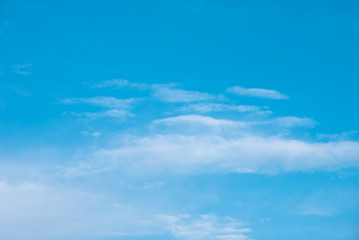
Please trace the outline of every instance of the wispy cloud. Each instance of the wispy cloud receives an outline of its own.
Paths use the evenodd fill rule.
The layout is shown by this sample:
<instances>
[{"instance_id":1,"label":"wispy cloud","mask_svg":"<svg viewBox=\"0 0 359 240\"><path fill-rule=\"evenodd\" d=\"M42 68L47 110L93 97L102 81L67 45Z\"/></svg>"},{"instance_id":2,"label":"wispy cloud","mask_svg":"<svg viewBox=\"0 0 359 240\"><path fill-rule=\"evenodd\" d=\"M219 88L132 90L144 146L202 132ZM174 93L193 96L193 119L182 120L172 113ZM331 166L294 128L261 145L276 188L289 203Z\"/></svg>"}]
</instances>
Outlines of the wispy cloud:
<instances>
[{"instance_id":1,"label":"wispy cloud","mask_svg":"<svg viewBox=\"0 0 359 240\"><path fill-rule=\"evenodd\" d=\"M214 100L216 97L213 95L206 93L201 92L184 90L176 88L160 85L156 85L152 87L152 95L153 97L165 102L196 102L210 100Z\"/></svg>"},{"instance_id":2,"label":"wispy cloud","mask_svg":"<svg viewBox=\"0 0 359 240\"><path fill-rule=\"evenodd\" d=\"M53 186L36 182L26 181L15 183L10 183L6 181L0 181L0 238L5 239L55 239L59 238L78 239L118 237L149 236L171 236L177 238L190 240L219 239L248 239L249 228L236 219L229 217L221 217L214 215L171 214L151 210L151 205L139 206L128 200L115 201L95 192L82 191L68 186ZM143 191L149 191L148 187Z\"/></svg>"},{"instance_id":3,"label":"wispy cloud","mask_svg":"<svg viewBox=\"0 0 359 240\"><path fill-rule=\"evenodd\" d=\"M64 113L65 115L69 113L70 115L87 120L94 120L107 119L107 120L111 119L115 122L121 122L131 117L135 117L136 115L130 111L133 103L137 100L133 98L127 99L119 99L112 97L107 97L99 96L101 97L85 98L70 98L60 99L61 104L87 104L101 107L105 108L109 108L109 110L100 111L96 112L78 112L68 111Z\"/></svg>"},{"instance_id":4,"label":"wispy cloud","mask_svg":"<svg viewBox=\"0 0 359 240\"><path fill-rule=\"evenodd\" d=\"M130 205L119 202L114 203L102 198L95 194L77 190L66 186L61 188L33 182L22 182L15 184L11 184L5 181L0 181L0 209L1 213L0 218L0 235L1 239L81 239L86 239L96 237L104 237L121 235L123 236L150 235L154 233L160 234L164 232L163 226L154 221L156 216L149 214L145 214L141 207ZM154 222L149 225L148 222Z\"/></svg>"},{"instance_id":5,"label":"wispy cloud","mask_svg":"<svg viewBox=\"0 0 359 240\"><path fill-rule=\"evenodd\" d=\"M313 127L317 124L316 123L314 120L307 118L303 118L291 116L287 116L285 117L280 117L276 118L266 121L258 122L258 124L262 124L275 125L288 128L297 127Z\"/></svg>"},{"instance_id":6,"label":"wispy cloud","mask_svg":"<svg viewBox=\"0 0 359 240\"><path fill-rule=\"evenodd\" d=\"M284 99L288 99L289 97L275 90L264 89L258 88L244 88L239 86L235 86L230 88L228 88L226 92L241 96L257 97L262 98L277 99L275 100Z\"/></svg>"},{"instance_id":7,"label":"wispy cloud","mask_svg":"<svg viewBox=\"0 0 359 240\"><path fill-rule=\"evenodd\" d=\"M152 121L151 126L152 132L144 136L129 136L124 145L109 149L104 149L94 152L92 156L87 156L91 163L85 164L86 169L71 167L72 172L80 172L92 171L91 168L102 169L106 171L110 169L119 169L136 172L146 169L146 173L151 174L169 172L180 174L212 172L249 172L264 173L286 171L328 170L354 166L359 166L359 143L351 141L329 142L309 142L290 137L284 138L277 134L274 129L285 130L297 127L312 127L314 122L308 118L286 117L276 118L260 121L238 121L223 119L218 119L207 116L195 115L181 115ZM273 132L265 130L269 128Z\"/></svg>"},{"instance_id":8,"label":"wispy cloud","mask_svg":"<svg viewBox=\"0 0 359 240\"><path fill-rule=\"evenodd\" d=\"M208 128L218 127L222 128L229 127L233 128L234 127L243 127L248 125L248 124L244 122L222 119L216 119L211 117L199 115L179 115L181 116L177 116L163 119L156 120L151 124L156 125L161 125L162 128L165 125L173 128L177 130L175 131L180 131L182 130L175 127L183 127L183 129L186 129L186 127L191 127L191 129L194 127L199 127L201 126L206 128L206 130L212 130Z\"/></svg>"},{"instance_id":9,"label":"wispy cloud","mask_svg":"<svg viewBox=\"0 0 359 240\"><path fill-rule=\"evenodd\" d=\"M150 84L131 82L127 80L117 79L101 82L95 85L95 87L100 88L108 87L121 88L132 88L141 91L149 91L152 97L161 101L166 102L175 102L179 103L196 102L217 99L217 96L202 92L185 90L179 88L176 84L172 83L166 84Z\"/></svg>"},{"instance_id":10,"label":"wispy cloud","mask_svg":"<svg viewBox=\"0 0 359 240\"><path fill-rule=\"evenodd\" d=\"M206 126L206 131L211 131L213 127L218 127L224 129L230 127L231 129L236 128L242 128L242 130L250 130L251 127L258 127L262 126L267 127L277 127L287 129L298 127L312 127L317 123L310 119L306 118L302 118L290 116L259 120L240 121L236 120L220 119L202 115L190 114L192 115L182 115L161 119L155 120L152 124L157 125L162 124L173 128L177 131L187 130L188 128L193 129L193 127ZM180 128L174 128L176 127L182 127ZM247 129L243 129L244 126ZM272 134L275 130L274 128ZM257 130L257 132L261 130Z\"/></svg>"},{"instance_id":11,"label":"wispy cloud","mask_svg":"<svg viewBox=\"0 0 359 240\"><path fill-rule=\"evenodd\" d=\"M63 169L72 174L79 174L108 171L115 169L125 172L139 172L144 168L148 174L171 172L178 174L213 172L249 172L264 173L286 171L328 170L359 166L359 143L354 141L317 142L302 140L290 135L293 128L309 128L314 127L316 122L309 118L292 116L274 117L269 114L257 115L255 119L217 118L196 114L188 114L158 119L146 124L149 131L146 135L128 135L129 140L122 139L117 147L97 149L88 155L85 161ZM219 97L206 93L183 90L172 84L144 84L132 83L126 80L114 80L100 83L97 87L127 87L148 91L153 98L166 102L178 102L186 104L179 111L196 111L204 113L215 111L253 112L257 113L263 111L260 107L248 105L234 105L214 102ZM119 99L111 97L97 97L93 98L75 98L63 99L62 103L73 104L91 104L112 109L95 113L86 112L79 116L95 119L107 117L121 119L133 116L128 110L134 99ZM241 90L243 94L278 99L286 98L286 96L274 90L256 89L245 89L235 86L232 90ZM199 101L207 102L192 103Z\"/></svg>"},{"instance_id":12,"label":"wispy cloud","mask_svg":"<svg viewBox=\"0 0 359 240\"><path fill-rule=\"evenodd\" d=\"M80 131L81 134L85 135L89 135L93 137L100 137L101 136L101 132L96 131L92 132L86 131Z\"/></svg>"},{"instance_id":13,"label":"wispy cloud","mask_svg":"<svg viewBox=\"0 0 359 240\"><path fill-rule=\"evenodd\" d=\"M28 69L34 66L32 65L34 64L17 64L12 66L15 72L15 73L23 75L31 74L32 72Z\"/></svg>"},{"instance_id":14,"label":"wispy cloud","mask_svg":"<svg viewBox=\"0 0 359 240\"><path fill-rule=\"evenodd\" d=\"M127 80L123 79L114 79L112 80L104 81L94 85L94 87L99 88L111 87L116 88L125 88L125 87L129 88L133 88L135 89L145 91L143 90L148 90L148 87L149 89L151 85L150 84L138 83L131 82Z\"/></svg>"},{"instance_id":15,"label":"wispy cloud","mask_svg":"<svg viewBox=\"0 0 359 240\"><path fill-rule=\"evenodd\" d=\"M114 118L120 120L124 120L129 117L133 117L136 115L126 110L118 109L112 109L110 110L98 112L89 112L81 113L80 116L85 116L94 120L94 119L105 118Z\"/></svg>"},{"instance_id":16,"label":"wispy cloud","mask_svg":"<svg viewBox=\"0 0 359 240\"><path fill-rule=\"evenodd\" d=\"M311 216L323 216L321 217L329 216L333 216L336 214L336 210L331 208L314 207L310 206L301 206L298 211L295 212L296 215Z\"/></svg>"},{"instance_id":17,"label":"wispy cloud","mask_svg":"<svg viewBox=\"0 0 359 240\"><path fill-rule=\"evenodd\" d=\"M158 218L163 221L164 225L167 227L170 232L170 234L177 238L189 240L211 240L218 239L239 240L243 240L250 239L246 234L252 231L248 228L244 228L242 223L235 219L229 217L219 218L213 215L201 215L197 216L187 215L174 216L168 215L159 215Z\"/></svg>"},{"instance_id":18,"label":"wispy cloud","mask_svg":"<svg viewBox=\"0 0 359 240\"><path fill-rule=\"evenodd\" d=\"M264 173L286 171L328 170L359 166L359 143L354 141L344 141L326 142L306 141L290 135L294 128L310 128L315 126L316 122L309 118L292 116L274 117L265 108L249 105L238 105L214 102L219 100L218 96L207 93L180 89L174 84L145 84L133 83L126 80L112 80L100 83L96 87L134 88L136 90L149 92L150 96L161 101L171 103L175 102L184 104L177 111L197 114L187 114L158 119L144 125L148 131L145 135L129 135L127 140L122 139L117 147L97 149L88 155L85 162L66 168L72 174L82 174L88 172L101 172L115 169L125 172L139 172L144 168L148 174L171 172L178 174L213 172L249 172ZM97 97L95 98L75 98L63 99L63 103L76 104L85 103L113 109L95 113L84 113L81 115L93 119L108 117L122 119L132 116L128 109L134 99L118 99L110 97ZM274 90L258 89L246 89L239 87L234 87L227 90L238 94L277 99L283 99L288 97ZM259 114L254 118L244 119L229 117L217 118L195 113L217 112L232 111Z\"/></svg>"},{"instance_id":19,"label":"wispy cloud","mask_svg":"<svg viewBox=\"0 0 359 240\"><path fill-rule=\"evenodd\" d=\"M272 114L272 112L266 108L258 107L260 106L246 105L233 105L218 103L197 103L193 104L190 104L182 107L177 110L179 112L193 112L198 113L219 112L229 112L229 111L242 113L261 114Z\"/></svg>"},{"instance_id":20,"label":"wispy cloud","mask_svg":"<svg viewBox=\"0 0 359 240\"><path fill-rule=\"evenodd\" d=\"M60 99L60 102L64 104L87 104L108 108L117 108L128 109L130 106L135 100L134 98L126 99L119 99L112 97L107 97L99 96L101 97L85 98L70 98Z\"/></svg>"},{"instance_id":21,"label":"wispy cloud","mask_svg":"<svg viewBox=\"0 0 359 240\"><path fill-rule=\"evenodd\" d=\"M225 173L235 172L274 173L285 171L326 171L359 166L359 143L350 141L319 143L276 137L260 137L256 136L228 137L217 135L181 135L173 133L171 134L150 136L127 139L124 145L110 149L101 149L90 154L87 158L86 169L82 169L81 164L75 172L91 171L91 169L110 169L127 173L134 172L138 174L165 174L172 173L176 174ZM76 167L72 167L72 173Z\"/></svg>"},{"instance_id":22,"label":"wispy cloud","mask_svg":"<svg viewBox=\"0 0 359 240\"><path fill-rule=\"evenodd\" d=\"M69 115L80 118L80 119L91 120L111 119L115 121L116 122L123 121L131 117L137 116L133 113L125 109L111 109L109 110L102 111L96 112L77 112L69 111L64 113L63 115Z\"/></svg>"},{"instance_id":23,"label":"wispy cloud","mask_svg":"<svg viewBox=\"0 0 359 240\"><path fill-rule=\"evenodd\" d=\"M359 132L357 131L347 131L349 132L345 132L336 134L327 134L319 133L321 134L316 134L317 139L322 140L331 140L329 141L342 140L347 139L351 137L353 137Z\"/></svg>"}]
</instances>

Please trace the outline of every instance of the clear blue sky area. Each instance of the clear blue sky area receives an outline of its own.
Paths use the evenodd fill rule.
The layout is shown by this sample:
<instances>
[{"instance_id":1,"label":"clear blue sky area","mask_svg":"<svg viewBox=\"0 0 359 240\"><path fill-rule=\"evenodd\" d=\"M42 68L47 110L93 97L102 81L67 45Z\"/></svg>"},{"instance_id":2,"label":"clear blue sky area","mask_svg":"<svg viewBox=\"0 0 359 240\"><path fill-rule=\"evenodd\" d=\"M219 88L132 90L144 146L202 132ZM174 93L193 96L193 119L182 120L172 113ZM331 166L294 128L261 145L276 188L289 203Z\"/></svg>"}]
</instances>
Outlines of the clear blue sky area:
<instances>
[{"instance_id":1,"label":"clear blue sky area","mask_svg":"<svg viewBox=\"0 0 359 240\"><path fill-rule=\"evenodd\" d=\"M38 1L0 0L0 239L19 240L65 239L114 240L182 239L187 240L276 240L301 239L355 240L359 238L359 94L359 3L355 1L218 1L211 0L153 1Z\"/></svg>"}]
</instances>

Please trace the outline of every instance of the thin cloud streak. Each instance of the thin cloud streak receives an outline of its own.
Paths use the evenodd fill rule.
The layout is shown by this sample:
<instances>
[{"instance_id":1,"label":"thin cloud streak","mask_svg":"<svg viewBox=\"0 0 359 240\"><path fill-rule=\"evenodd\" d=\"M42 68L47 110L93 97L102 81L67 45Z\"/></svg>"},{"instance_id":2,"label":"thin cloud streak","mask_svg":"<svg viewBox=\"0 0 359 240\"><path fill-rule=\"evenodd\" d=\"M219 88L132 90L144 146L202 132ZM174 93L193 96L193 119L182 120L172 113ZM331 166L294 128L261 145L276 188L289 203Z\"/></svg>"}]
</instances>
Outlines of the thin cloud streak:
<instances>
[{"instance_id":1,"label":"thin cloud streak","mask_svg":"<svg viewBox=\"0 0 359 240\"><path fill-rule=\"evenodd\" d=\"M263 98L273 99L277 100L284 99L288 99L289 97L275 90L264 89L258 88L244 88L239 86L235 86L230 88L229 89L228 87L227 92L230 93L240 96L256 97Z\"/></svg>"},{"instance_id":2,"label":"thin cloud streak","mask_svg":"<svg viewBox=\"0 0 359 240\"><path fill-rule=\"evenodd\" d=\"M207 93L205 93L194 91L189 91L170 87L164 86L154 86L153 89L152 95L153 97L165 102L178 102L180 103L205 101L210 100L214 100L216 97Z\"/></svg>"},{"instance_id":3,"label":"thin cloud streak","mask_svg":"<svg viewBox=\"0 0 359 240\"><path fill-rule=\"evenodd\" d=\"M237 220L233 218L227 217L219 218L213 215L204 215L194 216L186 214L184 215L177 216L165 215L159 215L158 217L164 224L168 229L173 237L190 240L210 240L219 239L238 240L242 240L251 239L246 235L252 230L248 228L244 228L242 223Z\"/></svg>"},{"instance_id":4,"label":"thin cloud streak","mask_svg":"<svg viewBox=\"0 0 359 240\"><path fill-rule=\"evenodd\" d=\"M108 87L119 88L133 88L139 90L144 91L149 89L151 85L150 84L138 83L131 82L127 80L121 79L112 79L114 80L104 81L94 85L95 88L104 88Z\"/></svg>"},{"instance_id":5,"label":"thin cloud streak","mask_svg":"<svg viewBox=\"0 0 359 240\"><path fill-rule=\"evenodd\" d=\"M177 108L177 112L192 112L199 113L222 112L232 112L247 113L260 115L265 114L272 114L272 112L266 108L250 105L233 105L217 103L196 103L192 104L189 104L178 109Z\"/></svg>"},{"instance_id":6,"label":"thin cloud streak","mask_svg":"<svg viewBox=\"0 0 359 240\"><path fill-rule=\"evenodd\" d=\"M156 99L165 102L180 103L197 102L204 101L213 100L217 99L217 96L202 92L185 90L181 89L175 84L171 83L167 84L150 84L131 82L127 80L117 79L101 82L95 85L96 88L100 88L111 87L120 89L121 88L131 88L140 91L149 91L151 96Z\"/></svg>"},{"instance_id":7,"label":"thin cloud streak","mask_svg":"<svg viewBox=\"0 0 359 240\"><path fill-rule=\"evenodd\" d=\"M281 127L287 129L297 127L313 127L317 123L310 119L306 118L292 117L294 116L279 117L266 120L266 119L254 121L239 121L223 119L219 119L207 116L201 115L191 114L189 115L181 115L173 117L166 118L153 121L152 125L164 124L168 126L174 127L177 125L182 126L186 124L188 126L196 124L211 127L215 126L223 128L230 127L241 127L262 126L266 126ZM209 131L212 129L208 128L206 129ZM177 131L181 131L181 129L177 129Z\"/></svg>"},{"instance_id":8,"label":"thin cloud streak","mask_svg":"<svg viewBox=\"0 0 359 240\"><path fill-rule=\"evenodd\" d=\"M136 115L126 110L118 109L113 109L109 110L100 112L87 112L79 114L79 116L84 116L89 118L93 120L101 118L113 118L121 120L124 120L128 118L129 117L135 117Z\"/></svg>"},{"instance_id":9,"label":"thin cloud streak","mask_svg":"<svg viewBox=\"0 0 359 240\"><path fill-rule=\"evenodd\" d=\"M98 96L100 97L86 98L70 98L60 99L60 102L64 104L86 104L98 106L108 108L117 108L128 109L132 103L136 101L137 100L133 98L127 99L119 99L112 97L108 97Z\"/></svg>"},{"instance_id":10,"label":"thin cloud streak","mask_svg":"<svg viewBox=\"0 0 359 240\"><path fill-rule=\"evenodd\" d=\"M297 211L293 214L297 215L308 216L319 216L323 217L334 216L337 211L334 209L323 208L319 207L305 206L301 206L298 211Z\"/></svg>"}]
</instances>

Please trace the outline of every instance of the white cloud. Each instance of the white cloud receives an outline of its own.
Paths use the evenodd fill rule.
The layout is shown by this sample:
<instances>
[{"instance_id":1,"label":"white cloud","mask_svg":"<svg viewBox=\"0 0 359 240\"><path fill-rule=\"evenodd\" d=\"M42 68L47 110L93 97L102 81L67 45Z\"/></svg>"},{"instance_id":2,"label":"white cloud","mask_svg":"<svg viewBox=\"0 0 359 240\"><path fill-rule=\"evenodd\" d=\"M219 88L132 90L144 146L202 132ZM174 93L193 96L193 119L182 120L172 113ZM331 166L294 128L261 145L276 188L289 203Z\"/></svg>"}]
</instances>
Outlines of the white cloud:
<instances>
[{"instance_id":1,"label":"white cloud","mask_svg":"<svg viewBox=\"0 0 359 240\"><path fill-rule=\"evenodd\" d=\"M88 104L102 107L111 108L119 108L128 109L130 106L135 100L134 98L126 99L119 99L112 97L107 97L99 96L101 97L85 98L70 98L60 99L61 103L66 104Z\"/></svg>"},{"instance_id":2,"label":"white cloud","mask_svg":"<svg viewBox=\"0 0 359 240\"><path fill-rule=\"evenodd\" d=\"M287 171L333 170L342 168L359 166L359 142L351 141L332 141L327 142L305 141L290 135L293 128L300 127L312 127L317 123L309 118L302 118L293 116L277 117L272 117L268 115L261 115L254 120L217 119L212 117L193 114L187 114L156 120L149 124L149 133L144 136L129 136L126 141L118 143L117 147L99 149L91 153L75 165L65 168L66 174L74 175L79 174L98 173L115 169L125 172L146 172L150 174L171 172L179 174L210 172L245 172L268 173ZM216 96L201 92L178 89L176 85L166 84L144 84L132 83L126 80L114 80L101 83L97 87L129 87L149 91L154 98L167 102L178 102L187 103L201 101L216 100ZM258 106L230 105L209 102L190 104L183 108L186 111L196 110L201 112L231 110L241 112L261 112ZM126 108L134 99L122 100L106 97L85 98L65 99L68 103L85 103L108 107ZM274 90L258 89L246 89L239 87L234 87L227 90L238 94L278 99L283 99L288 97ZM83 115L93 119L104 117L113 117L121 119L132 115L125 109L113 110L96 113L83 113ZM111 141L113 147L116 141Z\"/></svg>"},{"instance_id":3,"label":"white cloud","mask_svg":"<svg viewBox=\"0 0 359 240\"><path fill-rule=\"evenodd\" d=\"M127 87L130 88L134 88L138 90L147 90L150 86L149 84L137 83L131 82L127 80L121 79L112 79L114 80L104 81L99 83L94 86L97 88L113 87L116 88L123 88Z\"/></svg>"},{"instance_id":4,"label":"white cloud","mask_svg":"<svg viewBox=\"0 0 359 240\"><path fill-rule=\"evenodd\" d=\"M158 134L168 134L195 135L208 135L210 134L214 136L219 135L243 135L247 134L250 129L250 123L248 122L236 121L224 119L218 119L206 116L200 115L182 115L153 121L149 128Z\"/></svg>"},{"instance_id":5,"label":"white cloud","mask_svg":"<svg viewBox=\"0 0 359 240\"><path fill-rule=\"evenodd\" d=\"M258 114L271 114L273 113L269 110L265 109L258 106L246 105L232 105L216 103L197 103L193 104L190 104L186 106L180 108L176 111L183 112L194 112L198 113L219 112L228 112L230 111L243 113Z\"/></svg>"},{"instance_id":6,"label":"white cloud","mask_svg":"<svg viewBox=\"0 0 359 240\"><path fill-rule=\"evenodd\" d=\"M206 93L195 91L191 91L179 89L176 84L172 83L166 84L150 84L131 82L127 80L117 79L113 79L115 80L106 81L98 83L95 87L100 88L106 87L123 88L132 88L141 91L149 91L152 97L165 102L196 102L208 100L213 100L217 98L216 96Z\"/></svg>"},{"instance_id":7,"label":"white cloud","mask_svg":"<svg viewBox=\"0 0 359 240\"><path fill-rule=\"evenodd\" d=\"M288 128L297 127L314 127L316 123L316 122L308 118L302 118L290 116L286 116L288 117L280 117L272 119L268 121L257 122L260 124L266 124L275 125Z\"/></svg>"},{"instance_id":8,"label":"white cloud","mask_svg":"<svg viewBox=\"0 0 359 240\"><path fill-rule=\"evenodd\" d=\"M116 237L171 235L176 238L189 240L212 239L247 239L246 235L250 230L237 220L229 217L218 217L214 215L190 215L186 214L170 215L157 210L154 211L151 205L143 206L129 202L134 200L123 200L119 202L113 202L114 198L107 198L103 195L81 191L67 187L52 186L33 182L8 183L7 181L0 181L0 238L10 240L30 240L61 239L82 239ZM149 192L149 187L144 190Z\"/></svg>"},{"instance_id":9,"label":"white cloud","mask_svg":"<svg viewBox=\"0 0 359 240\"><path fill-rule=\"evenodd\" d=\"M88 117L92 119L104 118L104 117L120 119L124 119L128 117L132 117L136 116L132 113L126 110L111 109L111 110L104 111L100 112L89 112L81 113L80 115Z\"/></svg>"},{"instance_id":10,"label":"white cloud","mask_svg":"<svg viewBox=\"0 0 359 240\"><path fill-rule=\"evenodd\" d=\"M177 216L165 215L159 215L158 218L164 223L165 227L169 230L170 234L177 238L181 239L192 240L209 240L220 239L237 240L241 240L250 239L246 234L251 231L249 228L244 228L242 223L235 219L229 217L219 218L213 215L201 215L197 216L189 215L181 215Z\"/></svg>"},{"instance_id":11,"label":"white cloud","mask_svg":"<svg viewBox=\"0 0 359 240\"><path fill-rule=\"evenodd\" d=\"M10 240L69 239L91 239L95 237L148 235L165 233L163 228L154 221L156 215L141 207L113 202L103 196L67 188L53 187L47 185L31 182L22 182L15 184L11 184L5 181L0 181L0 238Z\"/></svg>"},{"instance_id":12,"label":"white cloud","mask_svg":"<svg viewBox=\"0 0 359 240\"><path fill-rule=\"evenodd\" d=\"M199 115L184 115L157 120L152 123L152 132L145 136L123 136L117 147L110 149L101 149L87 156L87 160L65 170L66 174L82 174L120 169L120 171L147 173L151 174L171 172L179 174L214 172L241 172L274 173L282 171L291 171L334 170L342 168L359 166L359 142L351 141L323 142L311 142L288 137L284 138L274 132L264 132L263 129L276 126L280 129L286 129L301 126L311 127L313 123L311 120L291 117L285 118L275 118L271 120L252 122L245 122L213 118Z\"/></svg>"},{"instance_id":13,"label":"white cloud","mask_svg":"<svg viewBox=\"0 0 359 240\"><path fill-rule=\"evenodd\" d=\"M288 99L289 97L275 90L271 90L258 88L245 88L238 86L233 86L235 87L228 88L227 91L228 93L232 93L236 95L243 96L256 97L274 99L278 100L281 99Z\"/></svg>"},{"instance_id":14,"label":"white cloud","mask_svg":"<svg viewBox=\"0 0 359 240\"><path fill-rule=\"evenodd\" d=\"M135 117L136 115L129 111L124 109L111 109L109 110L97 112L83 112L79 113L70 111L64 113L63 115L65 115L69 114L69 115L77 117L81 119L88 120L108 119L111 119L117 122L118 121L123 121L129 118L130 117Z\"/></svg>"},{"instance_id":15,"label":"white cloud","mask_svg":"<svg viewBox=\"0 0 359 240\"><path fill-rule=\"evenodd\" d=\"M242 133L247 132L252 129L253 132L255 127L259 132L258 128L262 129L265 128L271 127L272 131L277 128L288 129L298 127L312 127L316 124L313 120L306 118L301 118L289 116L290 117L284 117L274 118L266 120L250 121L238 121L223 119L218 119L207 116L199 115L191 114L193 115L182 115L156 120L152 124L152 126L157 125L161 125L161 127L170 127L174 130L183 134L186 130L195 128L199 129L203 129L208 132L216 129L229 130L238 132L239 129Z\"/></svg>"},{"instance_id":16,"label":"white cloud","mask_svg":"<svg viewBox=\"0 0 359 240\"><path fill-rule=\"evenodd\" d=\"M265 137L247 136L236 138L226 138L218 135L196 136L171 134L167 135L160 135L130 139L126 139L126 144L113 149L100 149L87 156L86 163L82 163L65 170L68 174L85 174L94 170L99 171L105 171L114 170L129 174L133 173L140 174L163 174L172 173L176 174L225 173L233 172L274 173L285 171L311 171L315 170L322 171L335 170L343 168L359 166L359 143L350 141L321 143L308 142L277 137Z\"/></svg>"},{"instance_id":17,"label":"white cloud","mask_svg":"<svg viewBox=\"0 0 359 240\"><path fill-rule=\"evenodd\" d=\"M230 126L236 126L238 127L247 125L246 123L238 121L227 120L223 119L216 119L211 117L200 115L179 115L181 116L177 116L163 119L156 120L152 123L155 124L163 124L169 126L179 125L186 124L191 125L196 124L208 126L212 127L215 126L221 127Z\"/></svg>"},{"instance_id":18,"label":"white cloud","mask_svg":"<svg viewBox=\"0 0 359 240\"><path fill-rule=\"evenodd\" d=\"M101 132L96 131L92 132L86 131L80 131L81 134L85 135L89 135L96 138L96 137L100 137L101 136Z\"/></svg>"},{"instance_id":19,"label":"white cloud","mask_svg":"<svg viewBox=\"0 0 359 240\"><path fill-rule=\"evenodd\" d=\"M87 203L94 200L87 196L74 192L52 189L44 185L30 182L26 182L15 184L10 184L4 181L0 183L0 209L1 213L0 218L0 238L12 240L33 239L59 239L74 234L79 231L84 230L82 226L84 219L82 215ZM83 202L81 207L80 202Z\"/></svg>"},{"instance_id":20,"label":"white cloud","mask_svg":"<svg viewBox=\"0 0 359 240\"><path fill-rule=\"evenodd\" d=\"M194 102L210 100L214 100L216 97L207 93L205 93L194 91L189 91L175 88L166 86L164 85L154 85L152 89L152 95L153 97L165 102Z\"/></svg>"},{"instance_id":21,"label":"white cloud","mask_svg":"<svg viewBox=\"0 0 359 240\"><path fill-rule=\"evenodd\" d=\"M322 140L332 140L330 141L337 140L342 140L347 139L354 136L359 132L357 131L347 131L349 132L345 132L337 134L316 134L317 139Z\"/></svg>"}]
</instances>

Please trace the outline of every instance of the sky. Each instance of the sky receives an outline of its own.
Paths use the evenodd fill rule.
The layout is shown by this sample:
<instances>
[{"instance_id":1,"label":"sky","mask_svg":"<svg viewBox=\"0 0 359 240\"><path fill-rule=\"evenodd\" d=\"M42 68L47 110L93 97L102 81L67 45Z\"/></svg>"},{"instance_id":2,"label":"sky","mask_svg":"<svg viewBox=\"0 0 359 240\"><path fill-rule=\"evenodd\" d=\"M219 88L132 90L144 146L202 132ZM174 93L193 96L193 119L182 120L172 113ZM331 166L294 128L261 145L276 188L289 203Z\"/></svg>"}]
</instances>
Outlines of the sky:
<instances>
[{"instance_id":1,"label":"sky","mask_svg":"<svg viewBox=\"0 0 359 240\"><path fill-rule=\"evenodd\" d=\"M357 92L359 88L359 18L357 1L243 1L216 0L130 1L42 1L0 0L0 238L11 240L79 239L90 240L275 240L300 239L359 240L359 96Z\"/></svg>"}]
</instances>

